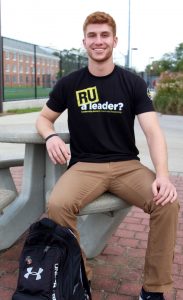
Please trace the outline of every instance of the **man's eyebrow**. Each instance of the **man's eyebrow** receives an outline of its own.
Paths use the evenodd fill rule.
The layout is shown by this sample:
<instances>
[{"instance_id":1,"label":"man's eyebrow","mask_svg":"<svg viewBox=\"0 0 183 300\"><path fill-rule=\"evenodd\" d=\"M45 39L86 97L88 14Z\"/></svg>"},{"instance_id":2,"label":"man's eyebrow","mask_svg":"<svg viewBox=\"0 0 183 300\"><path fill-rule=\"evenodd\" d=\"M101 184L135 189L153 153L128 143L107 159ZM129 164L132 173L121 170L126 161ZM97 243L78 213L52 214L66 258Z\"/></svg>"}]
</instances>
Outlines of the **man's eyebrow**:
<instances>
[{"instance_id":1,"label":"man's eyebrow","mask_svg":"<svg viewBox=\"0 0 183 300\"><path fill-rule=\"evenodd\" d=\"M87 35L91 34L95 34L97 33L93 31L89 31L87 34Z\"/></svg>"},{"instance_id":2,"label":"man's eyebrow","mask_svg":"<svg viewBox=\"0 0 183 300\"><path fill-rule=\"evenodd\" d=\"M112 32L108 31L105 31L101 32L101 34L110 34Z\"/></svg>"}]
</instances>

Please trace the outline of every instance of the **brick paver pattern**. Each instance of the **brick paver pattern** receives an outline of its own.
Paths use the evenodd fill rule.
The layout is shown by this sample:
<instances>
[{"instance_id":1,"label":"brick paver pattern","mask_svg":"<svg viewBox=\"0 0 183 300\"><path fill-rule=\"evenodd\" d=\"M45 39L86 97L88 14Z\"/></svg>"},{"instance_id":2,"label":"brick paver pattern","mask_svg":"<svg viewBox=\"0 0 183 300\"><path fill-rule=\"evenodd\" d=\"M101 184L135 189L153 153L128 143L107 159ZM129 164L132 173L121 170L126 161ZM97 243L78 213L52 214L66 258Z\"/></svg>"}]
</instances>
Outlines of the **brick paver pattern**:
<instances>
[{"instance_id":1,"label":"brick paver pattern","mask_svg":"<svg viewBox=\"0 0 183 300\"><path fill-rule=\"evenodd\" d=\"M93 300L137 300L142 283L143 275L143 270L145 253L149 228L149 216L140 209L133 207L111 238L102 253L94 259L89 261L93 269L94 276L92 280ZM25 238L26 234L25 232L13 246L6 250L0 251L0 300L11 300L11 297L16 287L18 274L18 261ZM183 300L183 210L182 206L183 202L183 174L174 173L170 175L177 188L179 199L181 206L177 234L174 262L173 267L174 287L172 292L165 294L166 300ZM21 184L23 167L12 168L12 174L19 192L21 189Z\"/></svg>"}]
</instances>

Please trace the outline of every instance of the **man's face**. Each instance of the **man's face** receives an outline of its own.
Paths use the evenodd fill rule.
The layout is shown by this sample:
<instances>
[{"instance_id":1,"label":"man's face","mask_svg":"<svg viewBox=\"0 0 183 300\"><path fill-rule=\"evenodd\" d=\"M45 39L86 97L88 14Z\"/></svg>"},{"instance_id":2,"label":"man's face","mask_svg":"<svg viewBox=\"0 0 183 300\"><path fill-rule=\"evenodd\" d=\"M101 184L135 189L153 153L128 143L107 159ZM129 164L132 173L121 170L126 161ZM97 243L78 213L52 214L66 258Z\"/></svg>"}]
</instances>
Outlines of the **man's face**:
<instances>
[{"instance_id":1,"label":"man's face","mask_svg":"<svg viewBox=\"0 0 183 300\"><path fill-rule=\"evenodd\" d=\"M107 24L89 24L86 28L86 29L83 41L84 46L87 52L90 59L97 62L102 62L106 61L110 58L112 57L113 48L115 48L117 44L117 37L114 37L112 29L112 27Z\"/></svg>"}]
</instances>

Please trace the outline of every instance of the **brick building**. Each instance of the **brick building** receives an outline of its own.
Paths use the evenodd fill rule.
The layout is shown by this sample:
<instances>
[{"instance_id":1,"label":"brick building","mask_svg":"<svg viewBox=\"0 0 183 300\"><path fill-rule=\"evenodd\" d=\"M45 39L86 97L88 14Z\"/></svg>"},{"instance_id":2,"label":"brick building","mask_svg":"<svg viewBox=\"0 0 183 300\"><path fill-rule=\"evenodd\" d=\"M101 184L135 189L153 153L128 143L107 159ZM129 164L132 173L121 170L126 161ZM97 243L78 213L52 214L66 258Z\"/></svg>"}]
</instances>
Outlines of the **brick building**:
<instances>
[{"instance_id":1,"label":"brick building","mask_svg":"<svg viewBox=\"0 0 183 300\"><path fill-rule=\"evenodd\" d=\"M35 86L35 82L39 86L50 88L56 81L59 70L59 65L60 61L59 57L59 52L55 50L49 48L38 46L31 44L7 38L3 38L3 52L4 86L7 87L31 87Z\"/></svg>"}]
</instances>

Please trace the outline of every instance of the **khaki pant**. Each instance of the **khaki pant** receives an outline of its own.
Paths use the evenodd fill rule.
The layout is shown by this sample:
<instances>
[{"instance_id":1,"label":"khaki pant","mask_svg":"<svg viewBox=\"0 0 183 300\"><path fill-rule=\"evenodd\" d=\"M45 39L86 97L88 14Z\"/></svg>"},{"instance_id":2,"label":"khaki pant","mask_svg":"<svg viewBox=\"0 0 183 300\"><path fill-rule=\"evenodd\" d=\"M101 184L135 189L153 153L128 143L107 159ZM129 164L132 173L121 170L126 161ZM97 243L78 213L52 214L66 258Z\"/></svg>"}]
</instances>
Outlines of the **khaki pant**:
<instances>
[{"instance_id":1,"label":"khaki pant","mask_svg":"<svg viewBox=\"0 0 183 300\"><path fill-rule=\"evenodd\" d=\"M102 163L91 163L79 162L74 165L62 175L56 184L50 196L48 207L48 216L61 225L70 227L76 235L79 241L79 234L76 229L77 225L77 215L80 209L106 191L109 191L114 194L132 204L142 209L150 215L150 229L145 260L144 281L143 287L147 291L164 292L172 287L172 276L171 276L175 242L176 238L176 230L178 218L179 205L177 200L173 204L168 203L166 206L155 205L152 199L152 183L155 178L155 174L150 170L144 166L137 160L131 160L129 161ZM86 267L88 278L91 279L91 273L88 267Z\"/></svg>"}]
</instances>

